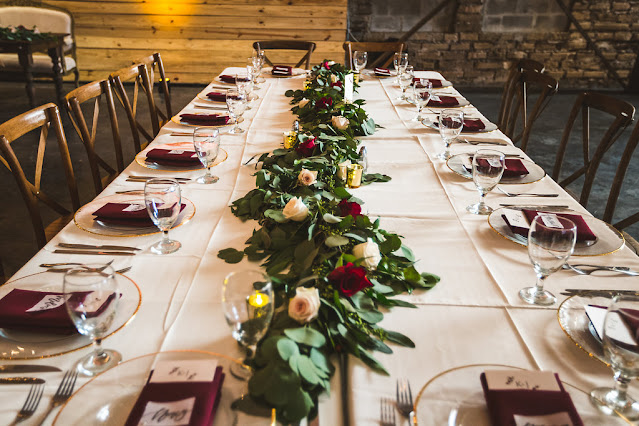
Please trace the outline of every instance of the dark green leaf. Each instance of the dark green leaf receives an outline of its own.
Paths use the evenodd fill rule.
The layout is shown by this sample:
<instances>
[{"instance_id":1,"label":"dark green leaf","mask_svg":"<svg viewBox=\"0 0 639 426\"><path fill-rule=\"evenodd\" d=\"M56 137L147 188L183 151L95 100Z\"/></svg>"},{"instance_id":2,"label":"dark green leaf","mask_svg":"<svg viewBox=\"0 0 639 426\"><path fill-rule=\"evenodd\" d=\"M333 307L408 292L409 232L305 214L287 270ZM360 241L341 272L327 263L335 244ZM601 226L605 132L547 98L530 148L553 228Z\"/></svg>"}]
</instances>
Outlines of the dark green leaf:
<instances>
[{"instance_id":1,"label":"dark green leaf","mask_svg":"<svg viewBox=\"0 0 639 426\"><path fill-rule=\"evenodd\" d=\"M386 336L388 340L406 347L414 348L415 346L414 342L411 339L404 335L400 333L393 331L388 331L387 329L386 333L387 332Z\"/></svg>"},{"instance_id":2,"label":"dark green leaf","mask_svg":"<svg viewBox=\"0 0 639 426\"><path fill-rule=\"evenodd\" d=\"M324 345L326 342L324 335L312 328L308 327L302 327L300 328L292 329L288 329L284 330L284 334L296 342L299 343L318 348Z\"/></svg>"},{"instance_id":3,"label":"dark green leaf","mask_svg":"<svg viewBox=\"0 0 639 426\"><path fill-rule=\"evenodd\" d=\"M232 264L239 263L243 259L244 255L244 251L239 251L233 248L226 248L228 249L223 249L218 252L218 257L224 260L228 263Z\"/></svg>"}]
</instances>

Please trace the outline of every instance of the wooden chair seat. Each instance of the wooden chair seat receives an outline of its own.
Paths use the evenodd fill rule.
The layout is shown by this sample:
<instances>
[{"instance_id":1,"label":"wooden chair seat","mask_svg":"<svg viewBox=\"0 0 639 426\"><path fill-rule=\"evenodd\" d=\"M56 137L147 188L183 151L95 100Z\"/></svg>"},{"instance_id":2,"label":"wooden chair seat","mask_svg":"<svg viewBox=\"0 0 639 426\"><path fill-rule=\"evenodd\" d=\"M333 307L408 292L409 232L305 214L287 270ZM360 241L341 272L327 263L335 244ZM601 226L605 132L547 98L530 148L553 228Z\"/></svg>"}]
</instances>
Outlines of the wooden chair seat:
<instances>
[{"instance_id":1,"label":"wooden chair seat","mask_svg":"<svg viewBox=\"0 0 639 426\"><path fill-rule=\"evenodd\" d=\"M382 53L378 57L369 61L366 68L373 68L377 67L388 68L394 59L394 53L404 51L405 47L404 43L400 42L352 42L348 41L343 44L343 48L345 52L345 64L348 64L354 70L353 61L353 52L358 51L365 51L369 53Z\"/></svg>"},{"instance_id":2,"label":"wooden chair seat","mask_svg":"<svg viewBox=\"0 0 639 426\"><path fill-rule=\"evenodd\" d=\"M51 59L48 55L40 54L33 54L33 63L32 67L34 74L52 74L52 63ZM17 72L22 71L22 66L19 61L19 59L15 54L0 53L0 71L12 71ZM76 60L71 56L65 56L65 60L61 63L64 67L63 71L66 74L76 69Z\"/></svg>"},{"instance_id":3,"label":"wooden chair seat","mask_svg":"<svg viewBox=\"0 0 639 426\"><path fill-rule=\"evenodd\" d=\"M315 42L294 40L269 40L267 41L257 41L253 43L253 48L257 51L264 51L265 55L264 57L266 62L269 66L273 66L275 64L266 56L266 51L273 50L305 51L304 55L297 63L292 62L296 68L304 66L305 69L310 69L311 56L316 47ZM278 63L278 65L286 65L284 64Z\"/></svg>"}]
</instances>

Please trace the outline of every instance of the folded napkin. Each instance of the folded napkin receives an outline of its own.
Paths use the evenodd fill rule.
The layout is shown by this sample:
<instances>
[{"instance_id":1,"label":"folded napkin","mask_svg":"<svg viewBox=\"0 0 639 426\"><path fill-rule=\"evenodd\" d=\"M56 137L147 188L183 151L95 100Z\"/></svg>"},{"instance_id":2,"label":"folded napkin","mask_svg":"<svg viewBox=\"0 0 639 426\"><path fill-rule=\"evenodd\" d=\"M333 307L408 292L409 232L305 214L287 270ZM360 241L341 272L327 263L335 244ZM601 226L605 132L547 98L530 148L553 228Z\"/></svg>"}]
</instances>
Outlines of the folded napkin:
<instances>
[{"instance_id":1,"label":"folded napkin","mask_svg":"<svg viewBox=\"0 0 639 426\"><path fill-rule=\"evenodd\" d=\"M227 96L226 92L208 92L206 96L211 100L213 101L220 102L226 102ZM233 95L232 97L231 95L231 99L237 99L238 97L237 95Z\"/></svg>"},{"instance_id":2,"label":"folded napkin","mask_svg":"<svg viewBox=\"0 0 639 426\"><path fill-rule=\"evenodd\" d=\"M214 126L225 125L229 123L230 117L225 115L215 114L185 114L180 114L180 121L183 123L198 125L209 126Z\"/></svg>"},{"instance_id":3,"label":"folded napkin","mask_svg":"<svg viewBox=\"0 0 639 426\"><path fill-rule=\"evenodd\" d=\"M152 373L138 398L125 424L127 426L135 426L139 424L146 407L149 402L159 403L177 401L195 397L195 401L193 407L190 418L186 424L186 418L183 424L203 426L208 426L213 424L216 412L221 396L223 383L225 375L222 371L222 367L217 367L213 381L209 382L175 382L151 383Z\"/></svg>"},{"instance_id":4,"label":"folded napkin","mask_svg":"<svg viewBox=\"0 0 639 426\"><path fill-rule=\"evenodd\" d=\"M561 391L531 390L527 389L499 390L489 389L485 373L481 373L480 379L493 426L515 426L514 415L531 416L541 416L564 412L568 414L574 426L582 426L583 423L569 395L565 390L557 374L554 375Z\"/></svg>"},{"instance_id":5,"label":"folded napkin","mask_svg":"<svg viewBox=\"0 0 639 426\"><path fill-rule=\"evenodd\" d=\"M129 203L107 203L92 214L95 216L94 220L99 220L105 223L109 224L139 227L155 226L149 216L146 208L143 202L138 207ZM180 212L187 206L182 202Z\"/></svg>"},{"instance_id":6,"label":"folded napkin","mask_svg":"<svg viewBox=\"0 0 639 426\"><path fill-rule=\"evenodd\" d=\"M526 168L522 161L518 159L505 159L505 167L503 177L519 177L523 175L529 174L529 172ZM488 161L484 159L478 159L478 163L481 167L486 168L490 167ZM464 164L463 166L468 172L472 172L472 167ZM470 157L470 163L472 166L472 157Z\"/></svg>"},{"instance_id":7,"label":"folded napkin","mask_svg":"<svg viewBox=\"0 0 639 426\"><path fill-rule=\"evenodd\" d=\"M174 149L164 149L156 148L148 151L146 154L146 159L161 165L176 166L184 166L184 167L197 165L201 164L196 152L192 150Z\"/></svg>"},{"instance_id":8,"label":"folded napkin","mask_svg":"<svg viewBox=\"0 0 639 426\"><path fill-rule=\"evenodd\" d=\"M65 305L63 293L55 292L46 292L17 289L13 289L0 300L0 328L15 329L33 332L46 332L58 334L72 334L77 332L76 328L70 318ZM39 304L48 296L62 296L55 298L58 302L50 302L49 305L54 307L50 309L28 312L26 311ZM91 292L74 292L69 300L83 301ZM99 315L112 301L114 297L110 297L91 315Z\"/></svg>"},{"instance_id":9,"label":"folded napkin","mask_svg":"<svg viewBox=\"0 0 639 426\"><path fill-rule=\"evenodd\" d=\"M435 99L430 99L427 105L431 107L449 107L458 106L459 104L458 99L452 96L439 96L439 101L433 100Z\"/></svg>"},{"instance_id":10,"label":"folded napkin","mask_svg":"<svg viewBox=\"0 0 639 426\"><path fill-rule=\"evenodd\" d=\"M374 69L374 72L376 76L391 76L391 74L390 70L385 68L380 68L378 67Z\"/></svg>"},{"instance_id":11,"label":"folded napkin","mask_svg":"<svg viewBox=\"0 0 639 426\"><path fill-rule=\"evenodd\" d=\"M219 78L223 82L231 84L235 84L236 82L236 77L231 75L220 75ZM248 81L248 77L240 77L238 80L242 82L246 82Z\"/></svg>"},{"instance_id":12,"label":"folded napkin","mask_svg":"<svg viewBox=\"0 0 639 426\"><path fill-rule=\"evenodd\" d=\"M582 242L595 241L597 238L581 215L575 214L562 213L538 211L536 210L522 209L523 212L530 225L538 213L547 213L571 220L577 226L577 242ZM527 237L528 235L528 228L511 225L504 214L502 216L506 223L514 233Z\"/></svg>"},{"instance_id":13,"label":"folded napkin","mask_svg":"<svg viewBox=\"0 0 639 426\"><path fill-rule=\"evenodd\" d=\"M272 75L278 75L291 76L292 74L292 68L291 66L279 65L274 65L272 68Z\"/></svg>"},{"instance_id":14,"label":"folded napkin","mask_svg":"<svg viewBox=\"0 0 639 426\"><path fill-rule=\"evenodd\" d=\"M442 81L438 79L422 78L414 77L413 81L416 87L422 87L421 80L427 80L431 82L432 88L440 88L443 86Z\"/></svg>"},{"instance_id":15,"label":"folded napkin","mask_svg":"<svg viewBox=\"0 0 639 426\"><path fill-rule=\"evenodd\" d=\"M484 123L481 119L464 119L463 122L463 131L473 132L477 132L482 130L486 127Z\"/></svg>"}]
</instances>

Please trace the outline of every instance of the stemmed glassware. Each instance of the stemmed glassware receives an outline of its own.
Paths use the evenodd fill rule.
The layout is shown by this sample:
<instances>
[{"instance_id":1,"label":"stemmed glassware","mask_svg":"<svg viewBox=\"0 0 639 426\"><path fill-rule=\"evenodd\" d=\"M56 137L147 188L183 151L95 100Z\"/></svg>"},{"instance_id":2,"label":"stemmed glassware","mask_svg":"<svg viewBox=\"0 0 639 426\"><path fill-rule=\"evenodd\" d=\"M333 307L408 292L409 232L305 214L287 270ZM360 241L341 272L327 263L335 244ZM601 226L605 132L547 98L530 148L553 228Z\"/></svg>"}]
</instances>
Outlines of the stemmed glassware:
<instances>
[{"instance_id":1,"label":"stemmed glassware","mask_svg":"<svg viewBox=\"0 0 639 426\"><path fill-rule=\"evenodd\" d=\"M80 334L87 336L93 340L94 351L78 361L77 368L80 373L89 376L94 376L118 364L122 358L121 354L113 350L103 349L101 342L108 332L114 320L119 300L118 287L113 268L106 264L89 264L76 267L66 272L63 281L63 290L67 312Z\"/></svg>"},{"instance_id":2,"label":"stemmed glassware","mask_svg":"<svg viewBox=\"0 0 639 426\"><path fill-rule=\"evenodd\" d=\"M529 257L537 276L536 286L522 289L519 294L524 301L530 304L547 306L555 303L557 299L554 295L543 288L545 280L549 275L562 268L565 263L573 252L576 240L577 229L574 223L568 219L555 215L542 213L537 215L532 222L528 234L528 251Z\"/></svg>"},{"instance_id":3,"label":"stemmed glassware","mask_svg":"<svg viewBox=\"0 0 639 426\"><path fill-rule=\"evenodd\" d=\"M404 52L397 52L394 54L394 58L393 63L398 78L401 73L401 72L408 64L408 53Z\"/></svg>"},{"instance_id":4,"label":"stemmed glassware","mask_svg":"<svg viewBox=\"0 0 639 426\"><path fill-rule=\"evenodd\" d=\"M252 77L251 73L247 73L247 76L239 74L236 75L236 86L237 90L240 94L244 94L246 97L246 110L250 110L251 108L250 104L251 100L251 94L253 87Z\"/></svg>"},{"instance_id":5,"label":"stemmed glassware","mask_svg":"<svg viewBox=\"0 0 639 426\"><path fill-rule=\"evenodd\" d=\"M432 82L427 79L421 79L413 84L413 91L415 104L417 108L417 115L411 120L420 122L423 118L421 115L422 110L428 103L431 97L432 91Z\"/></svg>"},{"instance_id":6,"label":"stemmed glassware","mask_svg":"<svg viewBox=\"0 0 639 426\"><path fill-rule=\"evenodd\" d=\"M246 68L247 68L247 74L251 80L252 85L251 86L251 92L259 90L258 85L258 78L260 74L260 69L253 64L253 58L249 58ZM254 99L259 99L259 95L251 93Z\"/></svg>"},{"instance_id":7,"label":"stemmed glassware","mask_svg":"<svg viewBox=\"0 0 639 426\"><path fill-rule=\"evenodd\" d=\"M451 157L450 150L450 145L453 139L455 139L461 132L463 128L464 116L463 110L455 109L445 109L440 112L438 124L439 131L445 146L444 151L436 156L436 157L447 161Z\"/></svg>"},{"instance_id":8,"label":"stemmed glassware","mask_svg":"<svg viewBox=\"0 0 639 426\"><path fill-rule=\"evenodd\" d=\"M591 391L591 401L599 410L609 415L617 414L631 421L639 419L639 403L627 395L628 384L635 378L639 376L639 345L637 341L639 328L639 296L618 295L613 298L612 305L608 308L605 318L602 338L603 347L614 373L615 384L614 388L608 387L597 388Z\"/></svg>"},{"instance_id":9,"label":"stemmed glassware","mask_svg":"<svg viewBox=\"0 0 639 426\"><path fill-rule=\"evenodd\" d=\"M398 80L399 85L402 90L402 95L396 100L408 100L406 94L406 90L410 87L413 82L414 77L414 73L413 66L407 65L399 75Z\"/></svg>"},{"instance_id":10,"label":"stemmed glassware","mask_svg":"<svg viewBox=\"0 0 639 426\"><path fill-rule=\"evenodd\" d=\"M503 174L505 166L505 156L502 152L490 150L478 150L473 157L472 168L473 181L480 195L480 199L478 203L468 206L467 209L470 213L481 215L486 215L491 213L493 209L484 203L484 199L486 194L492 190L499 182Z\"/></svg>"},{"instance_id":11,"label":"stemmed glassware","mask_svg":"<svg viewBox=\"0 0 639 426\"><path fill-rule=\"evenodd\" d=\"M146 209L152 221L162 232L162 239L150 247L151 251L157 254L169 254L178 250L181 246L180 242L169 239L168 231L175 223L181 210L181 191L179 183L175 179L161 178L151 179L146 181L144 192Z\"/></svg>"},{"instance_id":12,"label":"stemmed glassware","mask_svg":"<svg viewBox=\"0 0 639 426\"><path fill-rule=\"evenodd\" d=\"M223 286L222 301L225 318L231 330L233 338L246 349L247 355L242 365L234 364L231 368L231 373L236 377L243 380L248 380L252 373L251 362L255 354L257 344L267 331L274 311L274 305L272 284L269 278L261 272L256 270L243 270L230 273L224 280Z\"/></svg>"},{"instance_id":13,"label":"stemmed glassware","mask_svg":"<svg viewBox=\"0 0 639 426\"><path fill-rule=\"evenodd\" d=\"M239 123L240 119L244 113L247 108L247 95L244 93L238 91L238 90L231 89L227 91L226 102L228 107L229 113L235 122L235 126L227 133L235 134L239 134L244 133L244 130L240 128Z\"/></svg>"},{"instance_id":14,"label":"stemmed glassware","mask_svg":"<svg viewBox=\"0 0 639 426\"><path fill-rule=\"evenodd\" d=\"M254 54L251 59L251 63L254 69L254 86L255 84L254 90L261 90L259 85L262 81L260 79L261 71L263 67L264 63L264 55L262 51L259 51Z\"/></svg>"},{"instance_id":15,"label":"stemmed glassware","mask_svg":"<svg viewBox=\"0 0 639 426\"><path fill-rule=\"evenodd\" d=\"M364 69L367 63L368 56L366 51L354 51L353 54L353 65L357 73L361 73L359 72Z\"/></svg>"},{"instance_id":16,"label":"stemmed glassware","mask_svg":"<svg viewBox=\"0 0 639 426\"><path fill-rule=\"evenodd\" d=\"M196 181L203 184L211 184L216 183L219 179L219 177L211 175L210 167L215 163L219 152L220 142L219 130L208 127L198 127L194 129L193 138L194 147L198 157L201 162L206 169L205 175L198 177Z\"/></svg>"}]
</instances>

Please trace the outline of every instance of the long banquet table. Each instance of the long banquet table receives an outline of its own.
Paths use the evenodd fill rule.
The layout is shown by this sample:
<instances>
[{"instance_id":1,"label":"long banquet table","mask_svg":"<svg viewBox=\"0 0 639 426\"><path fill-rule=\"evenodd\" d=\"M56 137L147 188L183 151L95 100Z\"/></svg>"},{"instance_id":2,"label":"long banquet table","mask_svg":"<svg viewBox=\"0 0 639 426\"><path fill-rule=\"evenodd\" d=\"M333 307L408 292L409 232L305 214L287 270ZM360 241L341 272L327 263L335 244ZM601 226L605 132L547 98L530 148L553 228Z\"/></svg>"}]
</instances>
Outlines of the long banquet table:
<instances>
[{"instance_id":1,"label":"long banquet table","mask_svg":"<svg viewBox=\"0 0 639 426\"><path fill-rule=\"evenodd\" d=\"M545 308L523 304L517 293L522 287L534 284L535 276L524 247L507 240L490 229L485 216L471 215L464 209L479 197L472 182L455 174L435 155L444 148L438 133L412 120L416 108L405 102L396 100L400 90L393 79L366 78L362 83L357 96L366 100L365 110L382 127L372 136L361 138L368 150L370 171L392 176L389 183L376 183L353 190L369 215L381 217L381 227L403 235L419 260L416 269L441 275L441 281L433 289L399 297L417 305L418 309L396 308L386 313L383 327L403 332L417 343L414 349L393 346L393 355L375 354L391 375L380 375L352 357L347 373L350 386L347 397L352 425L378 425L380 397L395 398L395 378L409 377L414 397L428 379L445 370L462 365L489 363L556 371L563 380L587 392L596 386L613 385L611 369L589 356L568 339L557 322L557 305ZM256 224L250 221L243 223L232 214L228 204L254 188L254 164L242 165L254 155L281 147L283 131L290 129L293 119L285 90L301 88L302 78L267 78L252 109L245 114L245 133L237 135L222 134L222 146L228 153L228 159L212 170L221 178L215 185L182 184L183 196L194 202L196 212L192 220L170 232L183 245L174 255L158 256L145 251L135 256L115 259L114 267L133 266L127 274L139 287L142 297L141 307L129 325L104 340L104 346L121 351L124 360L159 351L194 349L241 357L224 320L220 303L220 289L225 275L249 264L229 265L217 257L218 250L231 247L241 250ZM18 279L41 271L39 263L69 261L96 262L96 256L64 256L52 253L57 243L122 244L147 247L159 239L159 234L130 238L116 238L89 234L71 223L16 274L6 286ZM556 296L564 288L633 288L637 278L584 276L562 270L549 277L546 285ZM320 425L341 425L341 397L338 371L332 382L332 393L321 398ZM11 421L26 397L26 387L0 386L0 423ZM513 191L560 192L553 204L567 204L579 212L589 214L548 176L533 185L508 185ZM141 189L143 184L126 182L126 174L163 174L132 163L99 197L130 189ZM620 264L639 269L639 259L626 247L603 257L586 257L587 263ZM84 349L59 356L32 361L68 369L90 349ZM617 420L598 415L588 403L576 406L586 424L610 424ZM170 121L150 145L190 140L169 135L173 131L185 131L185 127ZM487 197L487 204L539 202L532 198L519 200L492 191ZM53 394L62 376L48 375L43 406ZM479 147L459 143L452 145L453 153L472 152ZM524 154L510 143L497 149L514 154ZM500 131L476 136L508 140ZM441 78L437 72L423 72L423 76ZM182 173L193 179L203 171ZM639 396L639 387L633 385L630 393ZM62 281L61 275L51 274L51 280ZM194 112L192 102L183 111ZM429 401L430 410L439 402Z\"/></svg>"}]
</instances>

